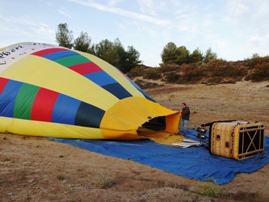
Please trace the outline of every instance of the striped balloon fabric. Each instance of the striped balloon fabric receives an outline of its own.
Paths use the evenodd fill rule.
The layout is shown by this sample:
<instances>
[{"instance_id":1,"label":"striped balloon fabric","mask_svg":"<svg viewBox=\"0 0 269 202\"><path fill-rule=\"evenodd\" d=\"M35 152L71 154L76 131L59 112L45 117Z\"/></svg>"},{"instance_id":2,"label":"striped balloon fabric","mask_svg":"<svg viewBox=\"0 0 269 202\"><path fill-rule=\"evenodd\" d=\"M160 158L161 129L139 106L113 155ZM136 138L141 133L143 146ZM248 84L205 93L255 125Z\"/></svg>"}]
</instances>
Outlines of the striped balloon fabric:
<instances>
[{"instance_id":1,"label":"striped balloon fabric","mask_svg":"<svg viewBox=\"0 0 269 202\"><path fill-rule=\"evenodd\" d=\"M176 111L166 108L157 103L151 98L138 86L115 67L100 59L90 54L48 44L38 43L21 43L0 49L0 132L11 133L23 135L66 138L93 139L121 139L126 140L142 138L138 133L139 128L143 127L155 130L163 130L168 132L177 133L180 113Z\"/></svg>"}]
</instances>

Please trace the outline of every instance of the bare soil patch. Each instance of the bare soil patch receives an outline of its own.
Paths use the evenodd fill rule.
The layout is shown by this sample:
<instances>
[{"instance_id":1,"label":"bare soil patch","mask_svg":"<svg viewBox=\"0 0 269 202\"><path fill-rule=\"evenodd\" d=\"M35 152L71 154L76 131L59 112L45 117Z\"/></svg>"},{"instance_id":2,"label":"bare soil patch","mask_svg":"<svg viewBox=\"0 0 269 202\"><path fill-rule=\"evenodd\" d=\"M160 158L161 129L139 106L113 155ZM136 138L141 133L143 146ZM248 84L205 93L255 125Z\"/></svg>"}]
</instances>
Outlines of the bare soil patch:
<instances>
[{"instance_id":1,"label":"bare soil patch","mask_svg":"<svg viewBox=\"0 0 269 202\"><path fill-rule=\"evenodd\" d=\"M237 174L232 182L223 186L218 186L211 183L206 183L178 176L147 166L131 161L105 156L68 145L54 142L45 138L20 136L9 134L0 134L0 201L18 201L22 202L35 201L126 201L226 201L268 201L269 195L269 165L251 174ZM258 121L269 127L269 91L268 82L255 83L245 82L240 82L235 84L215 85L209 86L200 84L194 85L165 85L157 88L147 89L148 94L161 104L169 108L179 110L182 102L186 102L190 106L191 114L190 128L212 121L232 119L250 121ZM265 134L268 135L268 127Z\"/></svg>"}]
</instances>

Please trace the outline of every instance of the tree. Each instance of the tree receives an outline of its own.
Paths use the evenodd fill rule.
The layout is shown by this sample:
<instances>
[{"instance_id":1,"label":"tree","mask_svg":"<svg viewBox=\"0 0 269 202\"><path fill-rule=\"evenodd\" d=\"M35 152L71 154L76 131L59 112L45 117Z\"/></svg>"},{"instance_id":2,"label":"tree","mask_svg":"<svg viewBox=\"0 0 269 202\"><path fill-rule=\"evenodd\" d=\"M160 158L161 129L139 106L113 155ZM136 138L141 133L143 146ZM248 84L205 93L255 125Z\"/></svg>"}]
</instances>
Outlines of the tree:
<instances>
[{"instance_id":1,"label":"tree","mask_svg":"<svg viewBox=\"0 0 269 202\"><path fill-rule=\"evenodd\" d=\"M161 54L161 56L163 64L169 64L176 63L177 53L176 54L177 48L177 47L175 43L171 42L169 42L164 48Z\"/></svg>"},{"instance_id":2,"label":"tree","mask_svg":"<svg viewBox=\"0 0 269 202\"><path fill-rule=\"evenodd\" d=\"M113 50L117 53L118 60L116 65L115 66L120 70L125 73L127 73L123 71L126 64L126 61L127 55L125 50L119 39L117 39L119 38L115 39L113 46Z\"/></svg>"},{"instance_id":3,"label":"tree","mask_svg":"<svg viewBox=\"0 0 269 202\"><path fill-rule=\"evenodd\" d=\"M252 59L257 58L259 58L260 57L258 53L253 53L252 58Z\"/></svg>"},{"instance_id":4,"label":"tree","mask_svg":"<svg viewBox=\"0 0 269 202\"><path fill-rule=\"evenodd\" d=\"M125 50L121 43L119 39L115 39L114 43L108 40L108 39L104 39L106 40L103 40L99 43L95 45L91 48L92 54L97 55L95 56L99 57L117 68L124 73L128 72L133 68L141 64L141 61L139 60L140 54L133 46L129 46L127 51L125 51Z\"/></svg>"},{"instance_id":5,"label":"tree","mask_svg":"<svg viewBox=\"0 0 269 202\"><path fill-rule=\"evenodd\" d=\"M132 45L128 47L126 52L124 48L119 39L115 39L114 43L106 39L97 44L90 46L91 42L91 39L86 32L81 32L79 37L76 38L72 44L73 36L72 31L68 29L68 25L65 23L58 25L58 30L56 33L56 42L61 46L71 49L73 46L75 50L77 50L90 53L102 59L121 70L123 73L127 73L133 68L143 63L139 60L140 54Z\"/></svg>"},{"instance_id":6,"label":"tree","mask_svg":"<svg viewBox=\"0 0 269 202\"><path fill-rule=\"evenodd\" d=\"M203 61L203 55L201 51L200 52L199 48L195 49L189 56L189 60L188 63L196 63L202 61Z\"/></svg>"},{"instance_id":7,"label":"tree","mask_svg":"<svg viewBox=\"0 0 269 202\"><path fill-rule=\"evenodd\" d=\"M206 53L204 57L204 62L207 63L212 60L216 60L217 58L217 54L212 52L211 48L209 48L206 52Z\"/></svg>"},{"instance_id":8,"label":"tree","mask_svg":"<svg viewBox=\"0 0 269 202\"><path fill-rule=\"evenodd\" d=\"M72 31L68 29L68 27L67 23L63 23L65 24L59 24L58 27L58 31L56 33L56 41L60 47L61 46L66 47L70 49L73 47L73 42L72 44L73 38L73 33Z\"/></svg>"},{"instance_id":9,"label":"tree","mask_svg":"<svg viewBox=\"0 0 269 202\"><path fill-rule=\"evenodd\" d=\"M124 73L130 72L129 71L137 66L141 65L142 61L140 59L139 61L140 54L133 46L128 46L126 53L126 60L124 65L120 70Z\"/></svg>"},{"instance_id":10,"label":"tree","mask_svg":"<svg viewBox=\"0 0 269 202\"><path fill-rule=\"evenodd\" d=\"M176 51L176 64L180 65L186 63L188 63L189 52L185 46L181 46L177 48Z\"/></svg>"},{"instance_id":11,"label":"tree","mask_svg":"<svg viewBox=\"0 0 269 202\"><path fill-rule=\"evenodd\" d=\"M91 41L91 39L86 32L81 32L79 37L77 37L74 41L74 45L73 45L75 50L78 50L84 52L89 52L90 45Z\"/></svg>"},{"instance_id":12,"label":"tree","mask_svg":"<svg viewBox=\"0 0 269 202\"><path fill-rule=\"evenodd\" d=\"M113 65L117 64L118 59L116 54L113 51L113 42L112 42L107 39L103 40L94 46L94 54L98 57L104 60Z\"/></svg>"}]
</instances>

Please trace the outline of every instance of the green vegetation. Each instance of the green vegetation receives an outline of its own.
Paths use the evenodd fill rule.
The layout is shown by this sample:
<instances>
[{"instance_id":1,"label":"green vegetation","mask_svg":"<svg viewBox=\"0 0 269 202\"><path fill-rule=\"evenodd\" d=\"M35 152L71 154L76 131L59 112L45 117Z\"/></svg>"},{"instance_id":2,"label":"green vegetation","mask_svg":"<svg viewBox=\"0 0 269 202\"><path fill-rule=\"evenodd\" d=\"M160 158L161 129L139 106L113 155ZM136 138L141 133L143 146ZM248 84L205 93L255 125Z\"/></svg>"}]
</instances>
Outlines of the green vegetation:
<instances>
[{"instance_id":1,"label":"green vegetation","mask_svg":"<svg viewBox=\"0 0 269 202\"><path fill-rule=\"evenodd\" d=\"M216 59L212 60L207 63L203 62L191 63L185 63L181 65L175 64L170 64L166 65L164 64L158 68L153 68L142 66L135 68L127 74L130 78L137 76L141 76L145 79L158 79L160 78L164 81L168 83L186 84L197 83L209 84L234 83L238 81L246 80L250 80L254 82L265 81L269 81L269 56L265 57L254 58L255 62L254 65L252 59L248 59L243 61L232 62L228 62L224 60L220 59Z\"/></svg>"},{"instance_id":2,"label":"green vegetation","mask_svg":"<svg viewBox=\"0 0 269 202\"><path fill-rule=\"evenodd\" d=\"M128 46L126 51L118 38L113 42L112 42L107 39L103 40L96 44L91 45L91 39L86 32L81 32L79 37L74 40L73 32L68 28L68 24L64 23L58 25L58 29L56 32L56 41L60 47L61 46L69 48L73 48L76 50L93 54L109 63L114 66L118 68L121 72L126 73L132 69L140 65L143 63L139 60L140 54L133 46Z\"/></svg>"},{"instance_id":3,"label":"green vegetation","mask_svg":"<svg viewBox=\"0 0 269 202\"><path fill-rule=\"evenodd\" d=\"M64 24L59 24L58 27L58 31L56 33L56 41L59 45L60 46L66 47L68 48L72 48L73 46L72 42L73 40L73 35L72 31L69 30L68 27L67 23L62 23Z\"/></svg>"},{"instance_id":4,"label":"green vegetation","mask_svg":"<svg viewBox=\"0 0 269 202\"><path fill-rule=\"evenodd\" d=\"M65 178L63 174L57 174L56 178L59 180L64 180Z\"/></svg>"},{"instance_id":5,"label":"green vegetation","mask_svg":"<svg viewBox=\"0 0 269 202\"><path fill-rule=\"evenodd\" d=\"M9 161L10 161L10 158L6 158L8 157L4 158L3 162L4 160L4 162Z\"/></svg>"},{"instance_id":6,"label":"green vegetation","mask_svg":"<svg viewBox=\"0 0 269 202\"><path fill-rule=\"evenodd\" d=\"M96 179L96 186L97 188L106 189L111 187L115 185L116 181L115 182L115 177L109 173L104 173L106 174L103 174Z\"/></svg>"},{"instance_id":7,"label":"green vegetation","mask_svg":"<svg viewBox=\"0 0 269 202\"><path fill-rule=\"evenodd\" d=\"M21 171L19 174L19 179L21 180L25 180L26 178L26 172L25 171Z\"/></svg>"},{"instance_id":8,"label":"green vegetation","mask_svg":"<svg viewBox=\"0 0 269 202\"><path fill-rule=\"evenodd\" d=\"M61 46L93 54L116 67L122 72L127 74L131 78L142 76L146 79L161 79L166 82L171 83L177 83L181 84L192 83L217 84L222 83L234 83L243 80L250 80L256 82L269 80L269 56L261 57L257 54L253 54L252 58L250 58L240 61L232 62L217 58L217 54L213 52L210 47L203 55L202 51L197 48L191 53L185 46L178 46L173 42L167 43L162 50L161 57L162 62L159 67L150 67L144 66L139 58L141 54L132 46L128 46L126 50L118 38L113 42L105 39L96 44L91 44L91 39L86 32L81 32L79 36L74 39L73 32L69 29L67 23L58 24L58 29L56 32L56 42Z\"/></svg>"},{"instance_id":9,"label":"green vegetation","mask_svg":"<svg viewBox=\"0 0 269 202\"><path fill-rule=\"evenodd\" d=\"M201 195L210 197L219 198L223 198L223 191L220 186L215 184L211 182L204 182L200 184L195 192Z\"/></svg>"},{"instance_id":10,"label":"green vegetation","mask_svg":"<svg viewBox=\"0 0 269 202\"><path fill-rule=\"evenodd\" d=\"M142 76L144 75L146 70L148 67L144 66L137 66L135 67L128 72L128 76L131 78Z\"/></svg>"},{"instance_id":11,"label":"green vegetation","mask_svg":"<svg viewBox=\"0 0 269 202\"><path fill-rule=\"evenodd\" d=\"M193 192L203 196L227 200L232 200L250 202L263 202L267 201L261 193L252 193L247 190L245 192L241 191L239 191L235 193L228 192L227 190L211 181L209 182L203 182L199 183L197 187Z\"/></svg>"},{"instance_id":12,"label":"green vegetation","mask_svg":"<svg viewBox=\"0 0 269 202\"><path fill-rule=\"evenodd\" d=\"M149 79L151 79L156 80L161 78L162 76L160 71L159 68L149 68L145 71L144 76L144 78Z\"/></svg>"}]
</instances>

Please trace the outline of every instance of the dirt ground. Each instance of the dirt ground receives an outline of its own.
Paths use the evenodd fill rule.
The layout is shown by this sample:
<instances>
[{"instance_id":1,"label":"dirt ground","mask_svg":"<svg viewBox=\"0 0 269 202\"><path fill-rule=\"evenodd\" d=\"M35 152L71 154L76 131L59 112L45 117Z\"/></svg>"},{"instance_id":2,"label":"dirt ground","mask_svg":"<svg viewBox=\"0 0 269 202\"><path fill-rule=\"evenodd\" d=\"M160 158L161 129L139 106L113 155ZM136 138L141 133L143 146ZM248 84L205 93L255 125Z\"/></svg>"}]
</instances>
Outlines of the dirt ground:
<instances>
[{"instance_id":1,"label":"dirt ground","mask_svg":"<svg viewBox=\"0 0 269 202\"><path fill-rule=\"evenodd\" d=\"M201 182L175 175L131 161L105 156L68 145L57 143L41 137L28 137L9 134L0 134L0 202L15 201L23 202L52 201L86 202L91 201L151 201L155 202L162 201L202 201L207 202L212 201L269 201L269 165L251 174L237 174L234 180L227 185L219 186L209 182ZM228 120L232 119L250 121L259 121L267 127L264 134L269 135L269 82L253 83L244 81L235 84L211 85L166 85L157 88L147 89L146 92L158 102L166 107L179 110L182 102L186 102L191 110L191 120L189 124L190 128L209 122L220 120Z\"/></svg>"}]
</instances>

